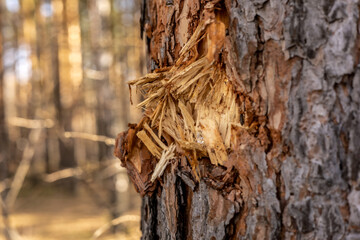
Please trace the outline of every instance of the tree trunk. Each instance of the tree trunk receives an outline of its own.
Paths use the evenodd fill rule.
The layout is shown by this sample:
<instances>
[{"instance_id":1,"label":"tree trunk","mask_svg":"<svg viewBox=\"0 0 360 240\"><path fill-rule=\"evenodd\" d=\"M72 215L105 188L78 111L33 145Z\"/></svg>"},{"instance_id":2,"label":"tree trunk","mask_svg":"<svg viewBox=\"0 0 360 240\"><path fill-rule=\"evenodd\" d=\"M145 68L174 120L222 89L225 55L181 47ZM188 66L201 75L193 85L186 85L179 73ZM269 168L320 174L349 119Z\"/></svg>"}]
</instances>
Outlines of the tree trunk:
<instances>
[{"instance_id":1,"label":"tree trunk","mask_svg":"<svg viewBox=\"0 0 360 240\"><path fill-rule=\"evenodd\" d=\"M57 35L52 35L53 40L52 47L54 48L51 57L54 64L53 72L53 76L54 85L53 90L53 99L55 110L55 114L59 128L63 131L72 131L73 104L63 104L62 93L63 85L66 85L65 81L65 77L60 74L65 74L63 69L68 69L69 65L68 59L62 61L59 57L59 52L64 49L68 50L68 42L59 40ZM72 140L61 138L59 142L60 159L59 166L60 169L73 168L77 165L75 157L73 142ZM62 0L63 8L60 16L54 17L54 24L56 24L53 30L59 31L59 36L67 40L68 34L69 19L68 14L69 7L66 0ZM63 180L62 185L65 189L71 193L75 193L76 189L76 180L71 178ZM71 82L67 82L70 86ZM71 97L75 99L75 96Z\"/></svg>"},{"instance_id":2,"label":"tree trunk","mask_svg":"<svg viewBox=\"0 0 360 240\"><path fill-rule=\"evenodd\" d=\"M8 138L7 129L5 121L5 112L4 83L3 78L4 74L3 61L3 44L2 33L0 33L0 146L1 144L0 153L0 182L6 179L7 175L7 166L8 156L7 152ZM2 25L2 17L0 17L0 28ZM0 14L2 11L2 4L0 4Z\"/></svg>"},{"instance_id":3,"label":"tree trunk","mask_svg":"<svg viewBox=\"0 0 360 240\"><path fill-rule=\"evenodd\" d=\"M227 150L227 162L218 166L210 163L209 158L198 159L199 181L194 178L188 163L184 163L184 156L180 156L168 166L158 183L151 184L142 173L135 173L135 165L128 163L138 155L129 154L129 148L141 146L137 140L128 142L141 125L131 126L129 131L119 135L115 153L122 161L143 197L141 228L143 235L142 239L360 239L360 147L360 122L359 13L359 3L355 0L310 1L296 0L283 1L279 0L198 1L194 0L180 1L151 1L144 1L141 21L148 46L150 71L174 65L179 56L179 51L191 37L199 23L206 18L212 3L217 21L222 21L226 27L226 36L220 54L220 59L240 103L240 122L232 126L231 148ZM147 160L150 174L157 162L154 158L139 154L141 167Z\"/></svg>"},{"instance_id":4,"label":"tree trunk","mask_svg":"<svg viewBox=\"0 0 360 240\"><path fill-rule=\"evenodd\" d=\"M8 163L9 159L8 148L8 144L9 140L8 135L7 128L5 120L5 114L4 81L3 52L3 37L1 32L0 35L0 186L2 185L4 189L0 189L0 209L2 221L3 222L0 235L4 235L4 239L11 239L9 231L10 227L8 216L8 212L7 207L5 202L7 190L6 185L6 180L8 172ZM3 8L2 3L0 3L0 29L2 29L2 14Z\"/></svg>"}]
</instances>

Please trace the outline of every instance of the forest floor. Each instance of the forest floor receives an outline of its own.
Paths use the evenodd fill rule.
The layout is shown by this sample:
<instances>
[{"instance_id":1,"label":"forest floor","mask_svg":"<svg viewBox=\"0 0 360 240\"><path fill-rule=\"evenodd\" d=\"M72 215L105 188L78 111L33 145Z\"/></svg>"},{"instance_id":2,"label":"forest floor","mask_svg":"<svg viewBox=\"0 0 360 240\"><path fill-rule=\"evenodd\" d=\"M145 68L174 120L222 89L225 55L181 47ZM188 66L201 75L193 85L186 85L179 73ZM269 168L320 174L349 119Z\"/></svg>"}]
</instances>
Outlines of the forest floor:
<instances>
[{"instance_id":1,"label":"forest floor","mask_svg":"<svg viewBox=\"0 0 360 240\"><path fill-rule=\"evenodd\" d=\"M11 227L15 229L20 236L18 240L75 240L92 239L94 232L105 224L109 223L110 217L109 211L103 207L99 207L84 189L78 189L76 196L72 196L63 192L48 188L37 188L34 190L28 190L21 194L17 201L13 211L10 216L10 221ZM103 240L109 240L122 239L126 240L135 239L139 239L141 235L139 222L129 222L121 224L117 234L112 234L107 231L102 236L96 239ZM139 216L140 209L137 211L131 211L124 213ZM3 222L0 218L0 229L1 231ZM0 232L0 240L4 239Z\"/></svg>"}]
</instances>

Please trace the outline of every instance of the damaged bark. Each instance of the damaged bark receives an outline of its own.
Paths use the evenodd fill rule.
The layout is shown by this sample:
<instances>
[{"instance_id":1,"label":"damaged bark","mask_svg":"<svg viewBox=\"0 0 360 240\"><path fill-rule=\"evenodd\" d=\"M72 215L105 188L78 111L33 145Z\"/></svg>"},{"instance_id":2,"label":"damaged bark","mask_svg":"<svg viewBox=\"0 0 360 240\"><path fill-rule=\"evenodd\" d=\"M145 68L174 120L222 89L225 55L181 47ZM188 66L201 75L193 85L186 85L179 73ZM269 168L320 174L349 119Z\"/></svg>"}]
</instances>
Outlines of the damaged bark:
<instances>
[{"instance_id":1,"label":"damaged bark","mask_svg":"<svg viewBox=\"0 0 360 240\"><path fill-rule=\"evenodd\" d=\"M284 1L280 0L170 1L144 0L141 24L148 45L150 74L129 83L144 94L146 100L139 106L145 108L144 118L137 124L130 124L127 132L119 134L116 144L115 154L126 168L136 188L143 198L141 227L144 239L360 239L360 133L359 2L355 0L312 1L294 0Z\"/></svg>"}]
</instances>

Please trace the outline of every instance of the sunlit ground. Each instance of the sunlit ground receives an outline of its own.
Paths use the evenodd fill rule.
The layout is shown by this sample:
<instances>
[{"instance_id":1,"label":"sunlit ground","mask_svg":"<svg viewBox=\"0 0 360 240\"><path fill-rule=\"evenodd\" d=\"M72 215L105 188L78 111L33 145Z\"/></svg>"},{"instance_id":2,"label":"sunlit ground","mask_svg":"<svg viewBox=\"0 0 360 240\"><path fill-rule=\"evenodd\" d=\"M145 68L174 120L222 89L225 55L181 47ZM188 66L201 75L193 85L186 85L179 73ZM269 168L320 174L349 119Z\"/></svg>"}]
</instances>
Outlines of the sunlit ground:
<instances>
[{"instance_id":1,"label":"sunlit ground","mask_svg":"<svg viewBox=\"0 0 360 240\"><path fill-rule=\"evenodd\" d=\"M104 208L99 207L83 189L79 189L79 192L75 198L65 193L45 188L24 193L18 199L14 210L11 214L10 220L12 226L19 234L23 240L72 240L92 239L94 232L101 227L109 222L109 212ZM139 222L129 221L118 226L118 233L115 235L111 233L111 230L107 231L97 239L111 240L114 239L139 239L141 235L139 227ZM140 215L139 210L125 213L125 214L136 215ZM5 239L1 235L0 240ZM2 220L0 226L2 227Z\"/></svg>"}]
</instances>

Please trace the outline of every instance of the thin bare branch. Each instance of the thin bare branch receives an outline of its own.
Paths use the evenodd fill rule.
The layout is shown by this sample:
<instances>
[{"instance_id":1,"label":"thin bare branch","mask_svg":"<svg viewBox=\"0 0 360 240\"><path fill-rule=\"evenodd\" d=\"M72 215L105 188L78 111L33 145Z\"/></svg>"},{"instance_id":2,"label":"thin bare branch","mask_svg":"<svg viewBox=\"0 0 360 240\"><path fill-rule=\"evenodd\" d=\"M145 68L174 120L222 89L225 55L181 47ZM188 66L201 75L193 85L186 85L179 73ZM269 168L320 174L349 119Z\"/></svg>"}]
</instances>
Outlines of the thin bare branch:
<instances>
[{"instance_id":1,"label":"thin bare branch","mask_svg":"<svg viewBox=\"0 0 360 240\"><path fill-rule=\"evenodd\" d=\"M55 123L53 120L49 119L30 119L15 117L11 117L13 118L9 118L9 120L8 124L13 126L27 128L32 129L51 128L55 127ZM59 134L63 136L63 137L68 138L78 138L93 141L99 142L103 142L107 145L111 146L115 145L115 139L106 136L87 133L81 132L69 132L67 131Z\"/></svg>"},{"instance_id":2,"label":"thin bare branch","mask_svg":"<svg viewBox=\"0 0 360 240\"><path fill-rule=\"evenodd\" d=\"M105 144L110 146L115 145L115 140L114 138L110 138L106 136L100 135L91 134L82 132L64 132L64 137L67 138L78 138L93 141L100 142L104 142Z\"/></svg>"},{"instance_id":3,"label":"thin bare branch","mask_svg":"<svg viewBox=\"0 0 360 240\"><path fill-rule=\"evenodd\" d=\"M65 169L49 174L45 175L43 178L43 180L50 183L53 182L63 179L73 177L79 177L84 172L78 167L76 168L69 168Z\"/></svg>"},{"instance_id":4,"label":"thin bare branch","mask_svg":"<svg viewBox=\"0 0 360 240\"><path fill-rule=\"evenodd\" d=\"M29 119L17 117L12 117L8 119L8 124L14 126L28 128L32 129L43 128L52 128L56 125L55 124L54 120L50 119Z\"/></svg>"},{"instance_id":5,"label":"thin bare branch","mask_svg":"<svg viewBox=\"0 0 360 240\"><path fill-rule=\"evenodd\" d=\"M140 220L140 216L136 215L123 215L125 216L121 216L112 220L111 222L104 225L95 231L92 237L92 239L97 239L102 235L109 229L113 226L116 226L123 223L130 222L139 222Z\"/></svg>"},{"instance_id":6,"label":"thin bare branch","mask_svg":"<svg viewBox=\"0 0 360 240\"><path fill-rule=\"evenodd\" d=\"M9 209L11 209L16 200L16 199L21 188L23 184L25 178L27 174L30 167L31 161L34 155L35 151L35 147L34 147L38 141L39 141L42 130L41 128L35 128L30 132L29 136L29 140L26 145L23 154L19 167L18 167L13 180L11 184L10 190L7 196L6 200L6 204Z\"/></svg>"}]
</instances>

